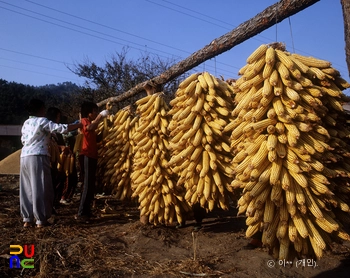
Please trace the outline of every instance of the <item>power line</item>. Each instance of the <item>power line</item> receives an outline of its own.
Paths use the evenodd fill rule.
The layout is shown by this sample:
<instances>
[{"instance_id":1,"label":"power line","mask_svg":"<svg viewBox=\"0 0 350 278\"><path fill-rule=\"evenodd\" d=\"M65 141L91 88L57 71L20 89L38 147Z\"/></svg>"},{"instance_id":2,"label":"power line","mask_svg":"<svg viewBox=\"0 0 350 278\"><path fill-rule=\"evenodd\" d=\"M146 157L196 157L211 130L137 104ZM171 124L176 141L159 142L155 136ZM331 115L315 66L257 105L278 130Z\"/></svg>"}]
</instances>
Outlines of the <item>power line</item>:
<instances>
[{"instance_id":1,"label":"power line","mask_svg":"<svg viewBox=\"0 0 350 278\"><path fill-rule=\"evenodd\" d=\"M236 28L237 26L214 18L210 16L196 11L180 5L172 3L172 2L164 0L163 1L181 8L203 16L207 18L210 18L215 20L226 24L230 26L230 28L217 24L216 24L212 22L192 15L188 13L183 12L178 10L155 2L150 0L144 0L151 3L162 7L170 10L175 11L181 14L191 17L210 24L223 28L226 30L232 30L232 28ZM270 39L262 36L259 36L267 40L271 41ZM260 40L255 38L258 41L263 42L265 42Z\"/></svg>"},{"instance_id":2,"label":"power line","mask_svg":"<svg viewBox=\"0 0 350 278\"><path fill-rule=\"evenodd\" d=\"M68 22L55 18L38 13L15 5L9 4L5 2L0 0L0 2L4 3L22 10L28 11L35 14L51 19L67 24L73 26L89 31L94 32L101 35L113 38L114 39L120 40L135 45L144 47L145 46L137 43L136 43L117 37L88 28L75 24ZM88 33L81 31L62 25L55 23L26 14L16 11L0 6L0 8L19 14L25 16L41 21L60 27L87 35L104 40L118 44L125 45L125 44L120 43ZM167 54L172 55L172 54L167 52L149 47L147 48L149 48L156 51ZM142 49L134 48L137 50L141 50L142 52Z\"/></svg>"},{"instance_id":3,"label":"power line","mask_svg":"<svg viewBox=\"0 0 350 278\"><path fill-rule=\"evenodd\" d=\"M21 61L10 59L2 57L0 57L1 60L4 60L18 63L27 65L32 66L38 67L46 69L50 69L51 70L63 72L67 73L70 71L66 71L55 68L48 67L40 65L32 64L33 63L28 63Z\"/></svg>"},{"instance_id":4,"label":"power line","mask_svg":"<svg viewBox=\"0 0 350 278\"><path fill-rule=\"evenodd\" d=\"M36 58L45 60L57 63L68 65L72 65L74 64L65 63L65 62L53 59L40 56L26 53L21 52L7 49L3 48L0 47L0 51L1 50L14 53L28 56Z\"/></svg>"},{"instance_id":5,"label":"power line","mask_svg":"<svg viewBox=\"0 0 350 278\"><path fill-rule=\"evenodd\" d=\"M25 0L25 1L33 4L39 6L70 16L74 18L78 19L106 28L116 31L138 38L167 47L186 53L190 53L180 49L158 42L136 35L105 25L83 18L39 4L29 0ZM80 28L106 36L140 46L145 46L126 40L98 31L65 21L52 17L48 16L26 9L7 3L3 1L0 1L1 2L32 13L65 23L66 24ZM17 13L51 24L64 28L100 39L114 43L124 45L124 44L85 32L80 31L72 28L41 19L25 14L15 11L9 10L16 13ZM222 28L229 29L229 28L223 26L200 18L166 6L154 2L149 0L146 1L163 7L180 13L195 19L207 22L207 23L218 26ZM205 17L215 20L228 25L233 26L232 24L214 18L199 12L187 8L171 2L172 1L162 0L165 2L180 8L182 8ZM229 67L239 69L238 67L235 67L229 64L221 63L216 61L214 66L215 72L218 70L229 72L232 76L232 72L221 69L216 68L216 64L220 64L225 65ZM157 51L171 55L173 55L167 52L155 49ZM138 49L136 50L145 51L141 49L129 46L131 48ZM147 46L145 47L152 49L151 47ZM207 67L213 67L208 65L207 65ZM201 67L200 65L195 68ZM205 62L201 63L204 65Z\"/></svg>"},{"instance_id":6,"label":"power line","mask_svg":"<svg viewBox=\"0 0 350 278\"><path fill-rule=\"evenodd\" d=\"M90 20L65 12L56 9L40 4L34 2L29 0L25 0L25 1L45 8L63 14L70 16L77 19L91 23L99 26L113 30L138 38L163 46L182 52L187 54L191 54L191 52L186 51L163 43L148 39L125 31L99 23L94 21ZM234 68L238 69L238 68L228 64L217 62L219 64L225 65ZM178 57L182 59L184 58L182 57ZM147 1L150 2L152 1ZM166 53L169 54L171 53Z\"/></svg>"},{"instance_id":7,"label":"power line","mask_svg":"<svg viewBox=\"0 0 350 278\"><path fill-rule=\"evenodd\" d=\"M201 13L195 10L179 5L167 0L162 0L162 1L170 4L175 6L192 12L196 14L198 14L207 18L213 19L219 22L229 25L231 28L224 27L220 25L212 23L212 22L199 18L187 13L169 7L155 2L150 0L144 0L146 1L165 8L172 10L190 17L195 18L208 23L224 28L230 30L237 27L237 26L231 24L221 20L217 19L206 14ZM259 41L263 43L266 43L266 41L263 41L256 38L256 37L260 37L269 41L274 41L269 38L265 37L261 35L257 35L251 38L258 41ZM302 50L294 48L294 42L292 46L293 51L297 50L299 53L303 53L306 55L312 56L313 55ZM276 23L276 28L278 24L279 23ZM343 66L339 65L340 66L344 68Z\"/></svg>"},{"instance_id":8,"label":"power line","mask_svg":"<svg viewBox=\"0 0 350 278\"><path fill-rule=\"evenodd\" d=\"M48 76L55 77L63 79L66 79L79 81L79 79L74 79L69 77L65 77L49 74L35 71L23 69L10 66L5 65L1 65L0 63L0 67L10 68L13 69L22 71L29 72L42 75Z\"/></svg>"},{"instance_id":9,"label":"power line","mask_svg":"<svg viewBox=\"0 0 350 278\"><path fill-rule=\"evenodd\" d=\"M190 52L171 46L167 45L163 43L148 39L119 29L102 24L94 21L90 20L74 15L56 9L40 4L34 2L29 0L24 0L27 2L43 7L47 9L52 10L56 12L70 16L77 19L91 23L105 28L113 30L119 32L138 38L160 45L188 54L190 53Z\"/></svg>"},{"instance_id":10,"label":"power line","mask_svg":"<svg viewBox=\"0 0 350 278\"><path fill-rule=\"evenodd\" d=\"M100 39L114 43L124 45L126 44L119 43L112 40L81 31L65 26L42 19L32 16L0 6L0 8L2 8L9 11L41 21L63 28L67 29L87 35ZM140 46L144 46L139 44L135 43L122 39L94 30L74 24L58 19L48 16L39 13L13 5L0 0L0 2L4 3L17 8L20 9L36 14L67 24L90 31L95 32L102 35L125 41L129 43L135 44ZM171 55L173 54L167 52L155 49L147 46L147 48L148 48ZM222 71L223 72L228 72L231 74L233 74L229 71L225 71L227 70L217 68L217 69ZM236 68L231 65L229 65L222 63L217 62L219 64L221 64L234 68ZM136 48L128 45L126 45L137 50L142 51L144 50L142 49ZM162 56L158 54L149 52L152 54L157 55L164 58L166 56ZM178 56L178 58L184 58ZM210 67L214 67L212 66L207 66Z\"/></svg>"}]
</instances>

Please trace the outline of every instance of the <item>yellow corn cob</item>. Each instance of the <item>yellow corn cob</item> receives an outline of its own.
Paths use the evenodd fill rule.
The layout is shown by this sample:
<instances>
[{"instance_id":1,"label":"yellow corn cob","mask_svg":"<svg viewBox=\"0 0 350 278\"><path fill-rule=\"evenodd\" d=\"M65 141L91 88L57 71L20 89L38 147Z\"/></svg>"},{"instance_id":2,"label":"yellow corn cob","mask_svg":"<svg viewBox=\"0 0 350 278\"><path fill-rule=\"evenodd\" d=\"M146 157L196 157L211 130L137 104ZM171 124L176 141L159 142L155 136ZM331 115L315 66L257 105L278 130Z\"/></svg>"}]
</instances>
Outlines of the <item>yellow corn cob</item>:
<instances>
[{"instance_id":1,"label":"yellow corn cob","mask_svg":"<svg viewBox=\"0 0 350 278\"><path fill-rule=\"evenodd\" d=\"M272 106L267 112L267 118L272 119L276 118L276 114L277 115L275 110Z\"/></svg>"},{"instance_id":2,"label":"yellow corn cob","mask_svg":"<svg viewBox=\"0 0 350 278\"><path fill-rule=\"evenodd\" d=\"M264 204L265 203L267 198L269 198L270 194L273 194L270 192L272 191L274 187L273 186L271 191L271 188L272 187L266 187L257 197L254 206L257 209L261 209Z\"/></svg>"},{"instance_id":3,"label":"yellow corn cob","mask_svg":"<svg viewBox=\"0 0 350 278\"><path fill-rule=\"evenodd\" d=\"M238 74L239 75L243 75L247 69L247 67L248 69L251 65L247 63L247 64L243 66L243 67L239 69Z\"/></svg>"},{"instance_id":4,"label":"yellow corn cob","mask_svg":"<svg viewBox=\"0 0 350 278\"><path fill-rule=\"evenodd\" d=\"M277 157L276 160L271 163L271 171L270 180L270 184L276 186L281 186L279 185L281 181L280 177L282 169L282 159L279 157Z\"/></svg>"},{"instance_id":5,"label":"yellow corn cob","mask_svg":"<svg viewBox=\"0 0 350 278\"><path fill-rule=\"evenodd\" d=\"M292 219L289 219L288 226L288 233L289 239L291 242L295 242L295 240L296 240L298 236L298 232Z\"/></svg>"},{"instance_id":6,"label":"yellow corn cob","mask_svg":"<svg viewBox=\"0 0 350 278\"><path fill-rule=\"evenodd\" d=\"M319 98L322 97L323 93L322 95L322 89L320 87L316 86L310 86L312 87L304 88L305 92L312 96L313 97Z\"/></svg>"},{"instance_id":7,"label":"yellow corn cob","mask_svg":"<svg viewBox=\"0 0 350 278\"><path fill-rule=\"evenodd\" d=\"M279 140L276 145L276 151L277 155L281 158L284 158L286 155L286 148L284 144L282 144ZM278 140L278 137L277 138Z\"/></svg>"},{"instance_id":8,"label":"yellow corn cob","mask_svg":"<svg viewBox=\"0 0 350 278\"><path fill-rule=\"evenodd\" d=\"M333 222L330 222L324 218L315 218L315 222L320 228L328 233L332 233L333 231L337 231L339 228L338 222L337 224L334 219L330 217L329 219ZM325 216L325 213L324 214Z\"/></svg>"},{"instance_id":9,"label":"yellow corn cob","mask_svg":"<svg viewBox=\"0 0 350 278\"><path fill-rule=\"evenodd\" d=\"M275 213L275 204L269 199L271 198L267 198L265 203L264 212L263 220L264 224L265 227L273 221Z\"/></svg>"},{"instance_id":10,"label":"yellow corn cob","mask_svg":"<svg viewBox=\"0 0 350 278\"><path fill-rule=\"evenodd\" d=\"M277 154L276 150L271 150L273 151L268 151L268 161L272 162L276 161L278 157Z\"/></svg>"},{"instance_id":11,"label":"yellow corn cob","mask_svg":"<svg viewBox=\"0 0 350 278\"><path fill-rule=\"evenodd\" d=\"M277 232L276 235L279 240L280 240L280 248L282 248L282 243L283 238L287 236L288 241L289 243L288 232L288 222L282 221L280 221L277 228ZM284 252L286 251L284 250L283 250ZM285 256L284 254L283 256ZM288 251L287 252L288 254Z\"/></svg>"},{"instance_id":12,"label":"yellow corn cob","mask_svg":"<svg viewBox=\"0 0 350 278\"><path fill-rule=\"evenodd\" d=\"M297 78L298 82L300 83L303 88L309 87L313 86L313 82L309 79L304 76L299 76L301 77Z\"/></svg>"},{"instance_id":13,"label":"yellow corn cob","mask_svg":"<svg viewBox=\"0 0 350 278\"><path fill-rule=\"evenodd\" d=\"M316 124L313 129L313 131L314 131L322 135L324 135L328 138L330 138L330 136L327 129L320 125Z\"/></svg>"},{"instance_id":14,"label":"yellow corn cob","mask_svg":"<svg viewBox=\"0 0 350 278\"><path fill-rule=\"evenodd\" d=\"M271 195L270 197L272 201L276 204L276 206L280 207L283 200L282 195L283 191L281 186L278 184L274 186L273 185L271 191Z\"/></svg>"},{"instance_id":15,"label":"yellow corn cob","mask_svg":"<svg viewBox=\"0 0 350 278\"><path fill-rule=\"evenodd\" d=\"M266 64L269 64L273 66L274 64L276 59L275 58L275 49L273 47L269 47L266 51L265 60Z\"/></svg>"},{"instance_id":16,"label":"yellow corn cob","mask_svg":"<svg viewBox=\"0 0 350 278\"><path fill-rule=\"evenodd\" d=\"M270 125L268 126L267 126L266 130L269 135L272 134L274 134L276 131L276 129L274 125ZM273 110L274 112L273 108L269 110L269 111Z\"/></svg>"},{"instance_id":17,"label":"yellow corn cob","mask_svg":"<svg viewBox=\"0 0 350 278\"><path fill-rule=\"evenodd\" d=\"M274 65L275 63L273 62L271 63L267 63L264 65L264 69L263 70L262 75L264 79L269 80L269 78L271 75L274 69Z\"/></svg>"},{"instance_id":18,"label":"yellow corn cob","mask_svg":"<svg viewBox=\"0 0 350 278\"><path fill-rule=\"evenodd\" d=\"M280 116L284 115L285 112L284 107L280 98L278 97L274 97L272 101L273 107L275 110L277 115Z\"/></svg>"},{"instance_id":19,"label":"yellow corn cob","mask_svg":"<svg viewBox=\"0 0 350 278\"><path fill-rule=\"evenodd\" d=\"M279 76L278 71L275 69L274 69L271 74L269 78L269 83L270 81L271 86L276 86L278 84Z\"/></svg>"},{"instance_id":20,"label":"yellow corn cob","mask_svg":"<svg viewBox=\"0 0 350 278\"><path fill-rule=\"evenodd\" d=\"M347 240L346 241L350 240L350 238L349 234L345 232L345 231L341 229L341 230L335 232L336 236L343 240Z\"/></svg>"},{"instance_id":21,"label":"yellow corn cob","mask_svg":"<svg viewBox=\"0 0 350 278\"><path fill-rule=\"evenodd\" d=\"M293 178L297 184L298 185L299 185L304 188L306 188L308 186L308 182L304 174L302 173L296 173L292 171L290 171L290 174Z\"/></svg>"},{"instance_id":22,"label":"yellow corn cob","mask_svg":"<svg viewBox=\"0 0 350 278\"><path fill-rule=\"evenodd\" d=\"M285 89L285 91L284 91L287 96L292 100L298 102L300 99L299 93L294 90L291 88L286 86Z\"/></svg>"},{"instance_id":23,"label":"yellow corn cob","mask_svg":"<svg viewBox=\"0 0 350 278\"><path fill-rule=\"evenodd\" d=\"M184 89L188 87L191 82L197 80L197 78L199 75L199 73L194 73L192 74L180 83L178 87L180 89ZM137 102L136 103L138 106Z\"/></svg>"},{"instance_id":24,"label":"yellow corn cob","mask_svg":"<svg viewBox=\"0 0 350 278\"><path fill-rule=\"evenodd\" d=\"M308 188L303 188L303 189L305 193L304 196L305 194L306 205L311 213L317 218L323 218L323 216L322 212L316 203L313 197Z\"/></svg>"},{"instance_id":25,"label":"yellow corn cob","mask_svg":"<svg viewBox=\"0 0 350 278\"><path fill-rule=\"evenodd\" d=\"M308 230L303 219L298 212L292 218L294 224L298 231L298 232L302 238L306 238L309 234Z\"/></svg>"},{"instance_id":26,"label":"yellow corn cob","mask_svg":"<svg viewBox=\"0 0 350 278\"><path fill-rule=\"evenodd\" d=\"M297 139L301 138L300 137L300 133L298 129L294 124L284 123L285 128L287 129L288 133L289 134L293 137L295 137Z\"/></svg>"},{"instance_id":27,"label":"yellow corn cob","mask_svg":"<svg viewBox=\"0 0 350 278\"><path fill-rule=\"evenodd\" d=\"M309 67L308 72L306 73L312 80L312 78L314 79L316 78L320 80L324 80L326 79L326 75L321 69L314 67Z\"/></svg>"},{"instance_id":28,"label":"yellow corn cob","mask_svg":"<svg viewBox=\"0 0 350 278\"><path fill-rule=\"evenodd\" d=\"M280 62L276 62L275 65L275 67L280 75L282 79L285 79L289 80L290 78L290 74L288 69L284 64Z\"/></svg>"},{"instance_id":29,"label":"yellow corn cob","mask_svg":"<svg viewBox=\"0 0 350 278\"><path fill-rule=\"evenodd\" d=\"M323 251L326 247L326 245L324 241L319 232L309 217L305 217L304 220L305 223L308 230L310 241L313 240L314 240L318 247L322 249Z\"/></svg>"},{"instance_id":30,"label":"yellow corn cob","mask_svg":"<svg viewBox=\"0 0 350 278\"><path fill-rule=\"evenodd\" d=\"M252 159L250 164L252 168L258 168L258 167L261 163L266 157L268 153L267 145L267 141L263 141L261 144L259 149Z\"/></svg>"},{"instance_id":31,"label":"yellow corn cob","mask_svg":"<svg viewBox=\"0 0 350 278\"><path fill-rule=\"evenodd\" d=\"M246 237L250 238L251 237L258 232L260 227L260 223L257 223L251 226L248 226L246 230Z\"/></svg>"},{"instance_id":32,"label":"yellow corn cob","mask_svg":"<svg viewBox=\"0 0 350 278\"><path fill-rule=\"evenodd\" d=\"M277 146L278 140L276 135L274 134L269 134L267 138L267 147L269 151L275 150Z\"/></svg>"},{"instance_id":33,"label":"yellow corn cob","mask_svg":"<svg viewBox=\"0 0 350 278\"><path fill-rule=\"evenodd\" d=\"M344 111L343 106L341 101L336 99L336 98L331 97L327 97L328 102L331 106L334 109L338 111L344 112L342 111Z\"/></svg>"},{"instance_id":34,"label":"yellow corn cob","mask_svg":"<svg viewBox=\"0 0 350 278\"><path fill-rule=\"evenodd\" d=\"M350 85L346 80L339 76L336 76L334 80L334 84L335 83L337 87L346 89L350 87Z\"/></svg>"},{"instance_id":35,"label":"yellow corn cob","mask_svg":"<svg viewBox=\"0 0 350 278\"><path fill-rule=\"evenodd\" d=\"M205 72L202 73L203 76L210 89L214 89L215 88L214 83L212 77L209 73L205 71Z\"/></svg>"},{"instance_id":36,"label":"yellow corn cob","mask_svg":"<svg viewBox=\"0 0 350 278\"><path fill-rule=\"evenodd\" d=\"M204 78L203 74L199 74L197 78L203 90L206 91L208 90L208 85L205 78Z\"/></svg>"},{"instance_id":37,"label":"yellow corn cob","mask_svg":"<svg viewBox=\"0 0 350 278\"><path fill-rule=\"evenodd\" d=\"M329 68L331 65L332 64L328 61L322 60L312 57L308 57L293 53L292 55L291 53L291 57L301 62L305 65L309 67L324 68Z\"/></svg>"},{"instance_id":38,"label":"yellow corn cob","mask_svg":"<svg viewBox=\"0 0 350 278\"><path fill-rule=\"evenodd\" d=\"M251 125L254 131L264 130L270 125L275 125L277 123L276 119L271 119L268 118L264 119L258 122L254 123Z\"/></svg>"},{"instance_id":39,"label":"yellow corn cob","mask_svg":"<svg viewBox=\"0 0 350 278\"><path fill-rule=\"evenodd\" d=\"M306 73L308 72L309 67L301 61L298 59L297 59L293 54L289 56L290 58L294 63L297 69L301 71L301 72L305 74Z\"/></svg>"},{"instance_id":40,"label":"yellow corn cob","mask_svg":"<svg viewBox=\"0 0 350 278\"><path fill-rule=\"evenodd\" d=\"M277 49L275 50L276 54L276 55L279 61L285 65L288 70L294 70L295 66L294 62L293 61L290 57L289 55L288 55L284 52L281 50Z\"/></svg>"},{"instance_id":41,"label":"yellow corn cob","mask_svg":"<svg viewBox=\"0 0 350 278\"><path fill-rule=\"evenodd\" d=\"M261 99L260 102L260 103L262 106L266 106L270 105L271 102L274 96L274 94L271 94L265 97L264 95Z\"/></svg>"},{"instance_id":42,"label":"yellow corn cob","mask_svg":"<svg viewBox=\"0 0 350 278\"><path fill-rule=\"evenodd\" d=\"M261 56L265 55L266 51L267 51L268 47L266 44L262 44L264 45L261 45L249 55L246 61L248 64L252 64L254 61L258 60Z\"/></svg>"},{"instance_id":43,"label":"yellow corn cob","mask_svg":"<svg viewBox=\"0 0 350 278\"><path fill-rule=\"evenodd\" d=\"M195 94L196 86L196 84L200 81L196 80L194 80L190 82L188 86L184 89L184 94L188 96L187 97L191 96L191 95ZM156 107L155 110L157 111Z\"/></svg>"},{"instance_id":44,"label":"yellow corn cob","mask_svg":"<svg viewBox=\"0 0 350 278\"><path fill-rule=\"evenodd\" d=\"M275 126L276 130L277 133L280 134L284 134L285 132L285 127L283 123L281 122L277 122Z\"/></svg>"},{"instance_id":45,"label":"yellow corn cob","mask_svg":"<svg viewBox=\"0 0 350 278\"><path fill-rule=\"evenodd\" d=\"M266 247L267 246L271 247L273 244L276 238L277 227L279 222L279 215L278 213L274 213L273 220L268 224L267 224L265 229L263 232L263 238L262 236L263 243Z\"/></svg>"},{"instance_id":46,"label":"yellow corn cob","mask_svg":"<svg viewBox=\"0 0 350 278\"><path fill-rule=\"evenodd\" d=\"M283 133L283 134L278 135L277 137L278 141L282 144L286 144L288 143L288 139L287 135Z\"/></svg>"},{"instance_id":47,"label":"yellow corn cob","mask_svg":"<svg viewBox=\"0 0 350 278\"><path fill-rule=\"evenodd\" d=\"M270 181L269 180L269 179L271 171L271 165L269 161L267 160L265 160L260 166L259 168L256 168L251 171L250 176L250 181L257 181L262 183ZM248 191L252 189L250 188L248 188L248 184L247 183L245 187ZM252 186L254 186L254 183L252 183Z\"/></svg>"}]
</instances>

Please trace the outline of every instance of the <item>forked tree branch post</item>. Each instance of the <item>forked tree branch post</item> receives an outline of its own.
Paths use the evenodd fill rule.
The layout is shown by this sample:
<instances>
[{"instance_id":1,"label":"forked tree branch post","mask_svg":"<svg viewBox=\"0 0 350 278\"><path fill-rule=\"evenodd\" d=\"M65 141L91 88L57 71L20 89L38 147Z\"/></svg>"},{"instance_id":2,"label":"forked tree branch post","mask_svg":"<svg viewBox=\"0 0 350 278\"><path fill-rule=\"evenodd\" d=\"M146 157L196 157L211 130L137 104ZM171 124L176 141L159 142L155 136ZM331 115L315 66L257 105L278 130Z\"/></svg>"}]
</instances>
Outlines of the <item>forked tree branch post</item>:
<instances>
[{"instance_id":1,"label":"forked tree branch post","mask_svg":"<svg viewBox=\"0 0 350 278\"><path fill-rule=\"evenodd\" d=\"M348 69L349 77L350 75L350 31L350 0L341 0L342 8L343 12L344 28L345 48L346 57L346 61Z\"/></svg>"},{"instance_id":2,"label":"forked tree branch post","mask_svg":"<svg viewBox=\"0 0 350 278\"><path fill-rule=\"evenodd\" d=\"M174 65L160 75L144 82L140 83L128 91L118 96L108 98L98 103L98 107L104 105L108 102L116 102L124 100L140 92L145 90L144 87L150 86L154 87L162 85L190 70L205 61L225 52L274 25L321 0L282 0L270 6L263 11L252 18L241 24L236 28L222 36L214 40L203 48L195 52L185 59Z\"/></svg>"}]
</instances>

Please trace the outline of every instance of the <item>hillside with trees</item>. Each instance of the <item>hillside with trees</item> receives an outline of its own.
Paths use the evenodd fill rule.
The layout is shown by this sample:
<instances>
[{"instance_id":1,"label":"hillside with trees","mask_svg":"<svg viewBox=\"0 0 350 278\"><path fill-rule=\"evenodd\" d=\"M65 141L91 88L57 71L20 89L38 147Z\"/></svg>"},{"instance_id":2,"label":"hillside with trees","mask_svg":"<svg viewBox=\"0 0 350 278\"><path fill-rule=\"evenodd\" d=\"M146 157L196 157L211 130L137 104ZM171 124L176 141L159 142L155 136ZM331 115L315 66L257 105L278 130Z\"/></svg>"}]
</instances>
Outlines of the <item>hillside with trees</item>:
<instances>
[{"instance_id":1,"label":"hillside with trees","mask_svg":"<svg viewBox=\"0 0 350 278\"><path fill-rule=\"evenodd\" d=\"M53 106L59 108L69 123L77 119L82 101L87 100L98 102L109 97L119 95L140 83L150 79L160 74L166 70L172 65L173 61L160 59L158 56L153 56L147 53L142 54L140 58L136 60L128 59L126 48L121 53L117 53L110 58L104 65L99 66L95 63L88 60L76 65L71 70L80 77L84 77L87 80L83 86L79 86L73 83L69 82L39 86L33 86L21 84L0 79L0 125L20 125L28 116L26 109L26 105L31 98L35 97L44 100L47 108ZM174 93L179 82L179 78L168 83L162 90L170 96ZM140 98L146 92L141 92L139 95L114 105L114 111L118 110Z\"/></svg>"}]
</instances>

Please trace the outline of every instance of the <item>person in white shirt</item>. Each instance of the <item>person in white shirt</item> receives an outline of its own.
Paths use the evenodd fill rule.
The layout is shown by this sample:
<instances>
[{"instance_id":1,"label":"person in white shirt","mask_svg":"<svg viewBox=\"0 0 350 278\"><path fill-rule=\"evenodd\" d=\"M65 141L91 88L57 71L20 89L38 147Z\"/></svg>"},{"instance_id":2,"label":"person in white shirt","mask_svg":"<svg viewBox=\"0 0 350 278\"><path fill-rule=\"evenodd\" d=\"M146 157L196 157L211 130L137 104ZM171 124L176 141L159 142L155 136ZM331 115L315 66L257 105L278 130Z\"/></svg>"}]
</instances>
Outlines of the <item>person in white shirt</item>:
<instances>
[{"instance_id":1,"label":"person in white shirt","mask_svg":"<svg viewBox=\"0 0 350 278\"><path fill-rule=\"evenodd\" d=\"M35 219L35 225L39 228L49 225L48 219L51 217L54 194L53 190L50 167L49 141L52 132L63 133L82 127L81 123L73 124L69 125L65 124L58 124L51 121L45 117L46 111L44 102L38 99L32 99L28 105L29 118L23 123L21 141L23 145L21 153L20 166L20 211L23 218L24 227L32 227Z\"/></svg>"}]
</instances>

